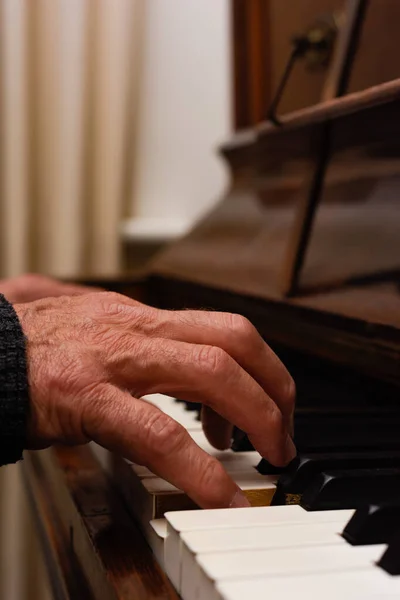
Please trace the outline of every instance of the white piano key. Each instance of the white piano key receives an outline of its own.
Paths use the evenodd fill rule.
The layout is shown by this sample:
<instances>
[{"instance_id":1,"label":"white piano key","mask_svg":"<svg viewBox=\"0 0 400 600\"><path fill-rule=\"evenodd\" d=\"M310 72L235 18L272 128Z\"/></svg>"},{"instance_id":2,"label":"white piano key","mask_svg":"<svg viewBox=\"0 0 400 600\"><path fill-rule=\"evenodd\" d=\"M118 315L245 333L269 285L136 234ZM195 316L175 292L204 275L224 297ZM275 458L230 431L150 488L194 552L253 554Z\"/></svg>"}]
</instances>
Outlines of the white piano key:
<instances>
[{"instance_id":1,"label":"white piano key","mask_svg":"<svg viewBox=\"0 0 400 600\"><path fill-rule=\"evenodd\" d=\"M185 411L185 405L176 401L175 398L162 394L155 393L157 394L151 394L144 396L145 400L153 404L162 410L167 413L174 412L183 412L189 414L195 413L195 411Z\"/></svg>"},{"instance_id":2,"label":"white piano key","mask_svg":"<svg viewBox=\"0 0 400 600\"><path fill-rule=\"evenodd\" d=\"M178 406L180 404L175 402L175 399L169 396L162 394L154 393L156 394L151 394L144 396L145 400L157 406L166 412L168 409L168 407Z\"/></svg>"},{"instance_id":3,"label":"white piano key","mask_svg":"<svg viewBox=\"0 0 400 600\"><path fill-rule=\"evenodd\" d=\"M123 484L123 490L133 508L135 515L144 528L150 520L158 516L162 516L160 510L154 510L157 505L155 494L184 494L178 488L159 478L145 466L135 464L129 461L124 461L127 463L126 478L130 482L129 487L127 482ZM211 455L220 460L226 470L243 490L264 490L272 495L274 491L276 479L260 475L255 468L261 459L258 452L235 453L231 450L222 451L214 449L209 443L203 432L196 429L192 429L187 431L196 443ZM164 410L174 418L177 414L186 419L194 419L194 413L185 410L181 403L177 403L174 399L158 394L146 396L145 399ZM178 502L177 507L186 505L177 498ZM269 503L269 498L265 498L265 504ZM134 476L130 478L130 469ZM135 502L130 502L133 497ZM183 418L177 419L183 422Z\"/></svg>"},{"instance_id":4,"label":"white piano key","mask_svg":"<svg viewBox=\"0 0 400 600\"><path fill-rule=\"evenodd\" d=\"M155 474L146 467L142 465L139 465L135 463L130 463L133 470L136 475L141 479L149 477L155 477Z\"/></svg>"},{"instance_id":5,"label":"white piano key","mask_svg":"<svg viewBox=\"0 0 400 600\"><path fill-rule=\"evenodd\" d=\"M220 461L226 471L230 474L236 472L242 472L247 471L250 473L258 473L255 469L262 457L256 452L250 452L236 453L230 450L221 452L215 449L207 442L207 444L199 444L203 449ZM156 477L156 475L146 467L127 460L128 464L131 464L134 472L140 479L150 477ZM194 439L196 443L200 436L196 436ZM275 477L269 480L275 482L276 478ZM203 432L194 432L198 434Z\"/></svg>"},{"instance_id":6,"label":"white piano key","mask_svg":"<svg viewBox=\"0 0 400 600\"><path fill-rule=\"evenodd\" d=\"M179 507L185 507L182 512L194 512L187 509L194 506L184 493L184 492L172 484L161 478L155 477L149 477L139 478L132 474L129 480L129 487L128 489L128 480L123 490L136 518L145 528L150 520L159 518L164 516L165 506L178 508ZM260 497L265 496L270 496L273 492L275 488L274 478L269 478L261 475L254 469L252 473L235 471L229 474L239 487L244 491L256 491ZM129 469L132 469L132 465L127 465L127 476L129 473Z\"/></svg>"},{"instance_id":7,"label":"white piano key","mask_svg":"<svg viewBox=\"0 0 400 600\"><path fill-rule=\"evenodd\" d=\"M340 534L348 520L342 519L337 521L314 523L297 523L253 527L214 530L192 531L181 533L182 542L194 553L203 553L245 549L263 549L283 547L292 547L308 545L335 544L348 544Z\"/></svg>"},{"instance_id":8,"label":"white piano key","mask_svg":"<svg viewBox=\"0 0 400 600\"><path fill-rule=\"evenodd\" d=\"M165 571L176 589L180 592L181 572L181 542L180 535L186 531L193 531L205 529L241 527L277 522L281 523L285 518L295 520L296 518L301 521L303 514L307 514L301 506L288 506L268 507L268 513L266 508L241 509L200 510L196 511L179 511L166 513L165 517L167 521L167 535L164 547L164 561Z\"/></svg>"},{"instance_id":9,"label":"white piano key","mask_svg":"<svg viewBox=\"0 0 400 600\"><path fill-rule=\"evenodd\" d=\"M164 547L165 569L175 587L179 590L181 575L181 542L180 535L185 532L209 529L216 530L220 529L245 528L263 526L274 526L293 523L309 523L335 521L339 519L348 520L353 516L355 510L308 512L298 505L285 506L259 507L255 508L184 511L179 511L166 513L167 525L167 536Z\"/></svg>"},{"instance_id":10,"label":"white piano key","mask_svg":"<svg viewBox=\"0 0 400 600\"><path fill-rule=\"evenodd\" d=\"M224 451L215 449L208 441L202 430L201 422L196 419L196 413L192 411L187 411L181 403L177 403L173 398L159 394L145 396L146 400L154 404L164 412L176 420L186 428L194 441L205 451L209 454L217 458L223 463L224 467L228 472L249 469L256 467L262 459L261 455L257 452L252 452L236 453L229 449ZM139 477L148 477L151 472L140 466L135 471Z\"/></svg>"},{"instance_id":11,"label":"white piano key","mask_svg":"<svg viewBox=\"0 0 400 600\"><path fill-rule=\"evenodd\" d=\"M216 599L221 600L243 600L246 596L255 600L266 598L267 593L269 598L279 598L283 600L295 598L299 600L311 600L315 598L322 598L326 600L382 600L388 598L398 598L400 594L400 577L392 577L374 565L352 571L318 574L310 574L298 576L272 577L263 577L218 583L216 589Z\"/></svg>"},{"instance_id":12,"label":"white piano key","mask_svg":"<svg viewBox=\"0 0 400 600\"><path fill-rule=\"evenodd\" d=\"M157 519L151 520L145 531L146 539L156 558L162 569L164 569L164 543L167 533L167 525L165 519Z\"/></svg>"},{"instance_id":13,"label":"white piano key","mask_svg":"<svg viewBox=\"0 0 400 600\"><path fill-rule=\"evenodd\" d=\"M200 582L200 569L195 556L203 553L225 552L243 550L258 550L274 548L286 548L333 544L347 544L340 534L348 520L342 518L339 522L296 524L275 526L212 530L194 531L181 533L181 579L180 590L182 597L186 600L195 600Z\"/></svg>"},{"instance_id":14,"label":"white piano key","mask_svg":"<svg viewBox=\"0 0 400 600\"><path fill-rule=\"evenodd\" d=\"M228 451L222 456L219 459L223 466L225 470L229 473L236 471L243 471L248 470L251 472L258 465L261 460L261 455L257 452L254 451L250 452L245 452L237 453L232 451Z\"/></svg>"},{"instance_id":15,"label":"white piano key","mask_svg":"<svg viewBox=\"0 0 400 600\"><path fill-rule=\"evenodd\" d=\"M186 411L184 409L180 409L176 411L170 411L166 413L172 418L184 427L188 432L195 431L202 431L202 426L201 422L197 420L192 412Z\"/></svg>"},{"instance_id":16,"label":"white piano key","mask_svg":"<svg viewBox=\"0 0 400 600\"><path fill-rule=\"evenodd\" d=\"M218 450L213 447L208 441L203 431L192 431L194 430L188 432L196 444L206 452L217 459L222 461L230 455L233 462L233 455L238 454L229 449L225 450Z\"/></svg>"},{"instance_id":17,"label":"white piano key","mask_svg":"<svg viewBox=\"0 0 400 600\"><path fill-rule=\"evenodd\" d=\"M145 400L153 404L183 426L189 431L201 431L202 427L201 422L196 419L197 415L195 411L191 411L185 410L185 406L180 403L177 403L173 398L160 394L152 394L144 397Z\"/></svg>"},{"instance_id":18,"label":"white piano key","mask_svg":"<svg viewBox=\"0 0 400 600\"><path fill-rule=\"evenodd\" d=\"M213 600L218 598L216 587L220 582L268 575L273 576L288 576L299 575L308 573L313 574L350 570L371 567L375 561L379 559L385 549L386 545L378 545L353 547L349 545L333 545L327 546L319 546L296 548L275 549L252 551L236 551L224 553L217 553L199 554L196 559L201 571L198 592L196 600Z\"/></svg>"},{"instance_id":19,"label":"white piano key","mask_svg":"<svg viewBox=\"0 0 400 600\"><path fill-rule=\"evenodd\" d=\"M255 469L251 472L247 471L232 471L230 475L234 482L243 490L274 490L276 486L276 478L274 477L260 475ZM172 484L161 478L155 476L142 479L142 484L149 493L166 493L181 492L181 490Z\"/></svg>"},{"instance_id":20,"label":"white piano key","mask_svg":"<svg viewBox=\"0 0 400 600\"><path fill-rule=\"evenodd\" d=\"M237 470L247 470L245 469L253 470L259 463L262 457L258 452L254 451L239 453L235 452L230 449L224 450L223 451L215 449L208 441L203 431L189 431L190 435L197 445L209 454L215 457L224 464L224 466L228 471Z\"/></svg>"},{"instance_id":21,"label":"white piano key","mask_svg":"<svg viewBox=\"0 0 400 600\"><path fill-rule=\"evenodd\" d=\"M171 512L166 514L168 530L172 532L197 531L205 529L223 528L246 527L264 525L299 523L312 523L348 520L353 516L354 510L307 511L297 504L287 506L278 506L236 509L200 510Z\"/></svg>"},{"instance_id":22,"label":"white piano key","mask_svg":"<svg viewBox=\"0 0 400 600\"><path fill-rule=\"evenodd\" d=\"M201 431L202 427L201 422L196 420L193 415L193 413L185 413L185 411L181 411L173 412L172 411L167 413L169 416L185 428L188 432L195 431Z\"/></svg>"}]
</instances>

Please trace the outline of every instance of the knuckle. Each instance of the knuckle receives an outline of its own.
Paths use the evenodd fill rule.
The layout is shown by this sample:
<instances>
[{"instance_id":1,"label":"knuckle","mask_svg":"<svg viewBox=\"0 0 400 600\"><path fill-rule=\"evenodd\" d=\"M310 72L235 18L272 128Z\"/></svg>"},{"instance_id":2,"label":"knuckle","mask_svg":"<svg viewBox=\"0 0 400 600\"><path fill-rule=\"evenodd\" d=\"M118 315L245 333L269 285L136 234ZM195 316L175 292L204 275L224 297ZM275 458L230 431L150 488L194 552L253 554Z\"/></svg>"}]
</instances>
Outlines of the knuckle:
<instances>
[{"instance_id":1,"label":"knuckle","mask_svg":"<svg viewBox=\"0 0 400 600\"><path fill-rule=\"evenodd\" d=\"M245 317L241 315L237 314L227 314L226 317L228 324L229 328L238 334L244 337L253 337L256 332L255 328L249 320Z\"/></svg>"},{"instance_id":2,"label":"knuckle","mask_svg":"<svg viewBox=\"0 0 400 600\"><path fill-rule=\"evenodd\" d=\"M232 365L232 360L224 350L215 346L200 346L195 349L196 354L195 359L200 368L208 374L215 375L225 371L229 370Z\"/></svg>"},{"instance_id":3,"label":"knuckle","mask_svg":"<svg viewBox=\"0 0 400 600\"><path fill-rule=\"evenodd\" d=\"M136 304L138 305L128 307L127 314L130 323L134 324L135 329L144 333L154 333L155 330L160 318L161 311L152 308L141 304Z\"/></svg>"},{"instance_id":4,"label":"knuckle","mask_svg":"<svg viewBox=\"0 0 400 600\"><path fill-rule=\"evenodd\" d=\"M148 418L143 428L144 442L151 450L151 452L159 456L164 456L167 454L171 454L180 450L186 441L186 431L175 421L160 411L151 414Z\"/></svg>"},{"instance_id":5,"label":"knuckle","mask_svg":"<svg viewBox=\"0 0 400 600\"><path fill-rule=\"evenodd\" d=\"M123 295L113 291L108 291L104 292L99 292L99 297L103 297L105 301L112 302L116 302L116 303L120 302L124 299Z\"/></svg>"},{"instance_id":6,"label":"knuckle","mask_svg":"<svg viewBox=\"0 0 400 600\"><path fill-rule=\"evenodd\" d=\"M80 333L83 343L90 345L94 343L101 342L104 334L104 329L100 327L97 321L93 318L88 316L82 315L80 326Z\"/></svg>"},{"instance_id":7,"label":"knuckle","mask_svg":"<svg viewBox=\"0 0 400 600\"><path fill-rule=\"evenodd\" d=\"M99 305L99 319L108 322L115 322L120 325L133 327L137 330L145 330L157 320L157 311L143 304L134 301L120 294L113 292L101 292L97 294Z\"/></svg>"},{"instance_id":8,"label":"knuckle","mask_svg":"<svg viewBox=\"0 0 400 600\"><path fill-rule=\"evenodd\" d=\"M97 295L102 313L107 316L117 317L126 312L126 306L124 303L124 296L121 295L115 292L99 292Z\"/></svg>"},{"instance_id":9,"label":"knuckle","mask_svg":"<svg viewBox=\"0 0 400 600\"><path fill-rule=\"evenodd\" d=\"M236 339L238 343L240 343L242 350L246 350L249 351L256 346L259 346L263 343L261 338L253 324L244 316L237 314L226 314L227 326Z\"/></svg>"}]
</instances>

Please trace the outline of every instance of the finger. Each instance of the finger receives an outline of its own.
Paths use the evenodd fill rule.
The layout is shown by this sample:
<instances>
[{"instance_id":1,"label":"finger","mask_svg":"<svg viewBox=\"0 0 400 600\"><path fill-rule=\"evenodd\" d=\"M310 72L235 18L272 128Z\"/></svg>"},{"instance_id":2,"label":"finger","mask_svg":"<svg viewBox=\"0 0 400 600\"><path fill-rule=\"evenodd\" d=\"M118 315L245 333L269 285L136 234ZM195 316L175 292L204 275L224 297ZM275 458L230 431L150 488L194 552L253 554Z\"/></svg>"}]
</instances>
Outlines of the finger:
<instances>
[{"instance_id":1,"label":"finger","mask_svg":"<svg viewBox=\"0 0 400 600\"><path fill-rule=\"evenodd\" d=\"M161 339L132 336L126 333L116 337L113 343L109 344L103 357L104 365L111 381L117 385L131 390L134 396L140 396L152 393L163 393L180 397L207 405L227 420L250 434L260 453L274 464L279 465L285 464L293 458L295 453L292 442L287 440L287 427L279 409L258 383L225 352L219 348Z\"/></svg>"},{"instance_id":2,"label":"finger","mask_svg":"<svg viewBox=\"0 0 400 600\"><path fill-rule=\"evenodd\" d=\"M295 398L295 383L286 368L276 355L260 336L254 326L246 319L239 315L225 313L201 311L163 311L142 305L134 301L120 297L125 306L123 311L118 308L118 321L130 329L135 322L135 329L146 335L171 339L191 343L213 345L223 349L254 378L275 401L288 423L288 428L292 427Z\"/></svg>"},{"instance_id":3,"label":"finger","mask_svg":"<svg viewBox=\"0 0 400 600\"><path fill-rule=\"evenodd\" d=\"M255 379L275 401L285 416L290 416L293 411L295 396L295 385L286 368L276 355L264 341L250 322L240 315L225 313L202 311L165 311L149 307L129 298L116 294L106 293L103 298L107 300L112 299L111 305L105 305L106 317L115 316L118 323L129 329L135 324L135 330L144 335L175 340L195 344L216 346L223 349Z\"/></svg>"},{"instance_id":4,"label":"finger","mask_svg":"<svg viewBox=\"0 0 400 600\"><path fill-rule=\"evenodd\" d=\"M171 312L163 311L162 320L156 331L157 337L165 337L191 343L213 345L221 348L226 352L256 380L278 405L284 415L290 417L293 411L295 396L295 388L293 380L286 368L276 355L261 337L254 326L245 318L239 315L224 313L200 311L183 311Z\"/></svg>"},{"instance_id":5,"label":"finger","mask_svg":"<svg viewBox=\"0 0 400 600\"><path fill-rule=\"evenodd\" d=\"M240 490L224 470L220 463L198 447L183 427L150 403L132 397L127 393L107 384L97 390L96 399L91 399L84 414L84 425L85 435L101 445L126 457L134 462L145 465L153 472L185 492L202 508L215 508L249 506L248 502Z\"/></svg>"},{"instance_id":6,"label":"finger","mask_svg":"<svg viewBox=\"0 0 400 600\"><path fill-rule=\"evenodd\" d=\"M295 383L286 368L276 355L260 336L254 326L242 316L226 313L199 311L158 311L155 327L150 332L148 326L145 333L191 343L208 344L222 348L258 382L279 407L286 421L289 432L293 435L293 421L295 398ZM225 448L230 446L232 433L232 427L228 422L224 422L218 414L213 414L212 409L205 407L202 413L202 419L204 431L209 441L217 448Z\"/></svg>"},{"instance_id":7,"label":"finger","mask_svg":"<svg viewBox=\"0 0 400 600\"><path fill-rule=\"evenodd\" d=\"M169 314L165 325L166 333L169 337L192 343L208 343L222 348L257 381L276 403L287 422L288 429L292 434L295 393L294 383L286 368L269 346L265 343L253 325L246 319L239 315L225 313L198 311L182 311ZM202 414L202 419L204 431L210 443L219 448L230 446L233 428L228 422L223 423L219 415L206 406Z\"/></svg>"},{"instance_id":8,"label":"finger","mask_svg":"<svg viewBox=\"0 0 400 600\"><path fill-rule=\"evenodd\" d=\"M220 450L224 450L230 448L232 442L233 432L233 425L212 409L210 407L203 405L201 412L201 420L204 432L209 442L216 448Z\"/></svg>"},{"instance_id":9,"label":"finger","mask_svg":"<svg viewBox=\"0 0 400 600\"><path fill-rule=\"evenodd\" d=\"M129 328L135 323L135 328L147 335L156 335L196 343L209 343L223 348L256 379L282 410L288 430L293 431L293 418L295 387L292 379L283 365L249 322L237 315L196 311L171 312L154 309L122 296L112 294L113 298L111 304L106 304L106 318ZM205 408L204 413L204 429L209 441L218 447L225 447L228 442L232 429L228 423L223 423L220 418L212 414L212 410ZM105 294L104 299L110 301L111 294Z\"/></svg>"}]
</instances>

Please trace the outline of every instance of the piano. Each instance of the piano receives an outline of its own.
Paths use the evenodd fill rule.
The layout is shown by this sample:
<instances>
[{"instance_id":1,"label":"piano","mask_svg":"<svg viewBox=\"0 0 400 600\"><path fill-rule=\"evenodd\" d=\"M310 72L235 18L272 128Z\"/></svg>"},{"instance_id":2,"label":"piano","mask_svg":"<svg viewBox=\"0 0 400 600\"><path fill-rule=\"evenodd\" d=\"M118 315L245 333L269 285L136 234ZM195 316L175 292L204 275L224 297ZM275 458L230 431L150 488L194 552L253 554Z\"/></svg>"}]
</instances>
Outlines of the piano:
<instances>
[{"instance_id":1,"label":"piano","mask_svg":"<svg viewBox=\"0 0 400 600\"><path fill-rule=\"evenodd\" d=\"M294 437L299 455L287 469L275 469L256 452L242 431L235 431L231 450L218 452L207 443L199 419L200 406L155 394L147 399L179 421L202 448L215 455L245 492L253 507L248 509L200 510L180 491L145 468L95 448L57 448L25 456L25 481L43 546L55 598L164 598L190 600L241 600L246 594L253 598L339 598L345 600L400 597L400 206L400 78L349 93L348 82L368 3L350 2L351 11L321 104L278 115L275 105L271 118L236 134L220 150L231 172L231 184L225 197L187 236L163 250L140 279L121 282L114 288L165 309L204 308L241 313L251 320L288 367L298 385Z\"/></svg>"}]
</instances>

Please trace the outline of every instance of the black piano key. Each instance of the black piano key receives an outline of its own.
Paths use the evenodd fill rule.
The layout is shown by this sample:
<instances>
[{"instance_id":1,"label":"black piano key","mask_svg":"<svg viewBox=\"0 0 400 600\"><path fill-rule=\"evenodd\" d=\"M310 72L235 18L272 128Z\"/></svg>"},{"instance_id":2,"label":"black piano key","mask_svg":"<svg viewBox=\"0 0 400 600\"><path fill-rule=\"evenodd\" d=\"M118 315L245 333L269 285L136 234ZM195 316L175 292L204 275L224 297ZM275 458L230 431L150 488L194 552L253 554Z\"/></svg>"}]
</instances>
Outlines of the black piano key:
<instances>
[{"instance_id":1,"label":"black piano key","mask_svg":"<svg viewBox=\"0 0 400 600\"><path fill-rule=\"evenodd\" d=\"M232 441L231 448L234 452L240 452L253 451L254 448L247 435L241 430L235 427L233 431Z\"/></svg>"},{"instance_id":2,"label":"black piano key","mask_svg":"<svg viewBox=\"0 0 400 600\"><path fill-rule=\"evenodd\" d=\"M185 403L185 410L193 412L195 411L199 413L201 410L202 405L201 403L193 402L189 402Z\"/></svg>"},{"instance_id":3,"label":"black piano key","mask_svg":"<svg viewBox=\"0 0 400 600\"><path fill-rule=\"evenodd\" d=\"M183 404L184 404L185 411L186 410L194 412L196 411L196 420L199 421L201 420L201 411L202 405L201 403L193 402L188 402L188 401L177 398L175 398L175 402Z\"/></svg>"},{"instance_id":4,"label":"black piano key","mask_svg":"<svg viewBox=\"0 0 400 600\"><path fill-rule=\"evenodd\" d=\"M376 564L383 569L388 573L392 575L400 575L400 531L397 531L393 537L390 541L388 547L384 553L381 558Z\"/></svg>"},{"instance_id":5,"label":"black piano key","mask_svg":"<svg viewBox=\"0 0 400 600\"><path fill-rule=\"evenodd\" d=\"M281 475L287 472L288 470L294 468L291 466L299 461L297 456L290 464L285 467L278 467L271 464L266 459L262 459L257 466L256 469L260 474L265 475Z\"/></svg>"},{"instance_id":6,"label":"black piano key","mask_svg":"<svg viewBox=\"0 0 400 600\"><path fill-rule=\"evenodd\" d=\"M400 529L400 503L396 504L369 504L358 508L344 529L342 535L351 545L363 545L388 543L393 536L395 531Z\"/></svg>"},{"instance_id":7,"label":"black piano key","mask_svg":"<svg viewBox=\"0 0 400 600\"><path fill-rule=\"evenodd\" d=\"M299 451L304 452L330 450L337 451L351 449L383 449L400 448L400 440L398 434L400 423L400 413L391 411L387 414L379 411L347 411L301 411L295 419L295 444Z\"/></svg>"},{"instance_id":8,"label":"black piano key","mask_svg":"<svg viewBox=\"0 0 400 600\"><path fill-rule=\"evenodd\" d=\"M377 468L400 468L400 452L393 452L364 452L342 453L313 454L301 455L297 457L281 475L277 484L277 488L272 503L274 505L280 505L289 503L300 502L299 497L312 482L316 475L327 470L361 469L366 468L372 469Z\"/></svg>"},{"instance_id":9,"label":"black piano key","mask_svg":"<svg viewBox=\"0 0 400 600\"><path fill-rule=\"evenodd\" d=\"M185 406L185 410L192 411L200 411L202 406L201 403L194 402L190 402L185 400L183 400L176 398L175 400L176 402L183 403Z\"/></svg>"},{"instance_id":10,"label":"black piano key","mask_svg":"<svg viewBox=\"0 0 400 600\"><path fill-rule=\"evenodd\" d=\"M307 510L324 510L357 508L368 503L384 503L389 498L395 502L400 501L400 469L362 469L358 470L326 471L316 476L311 484L304 492L301 499L301 506Z\"/></svg>"}]
</instances>

